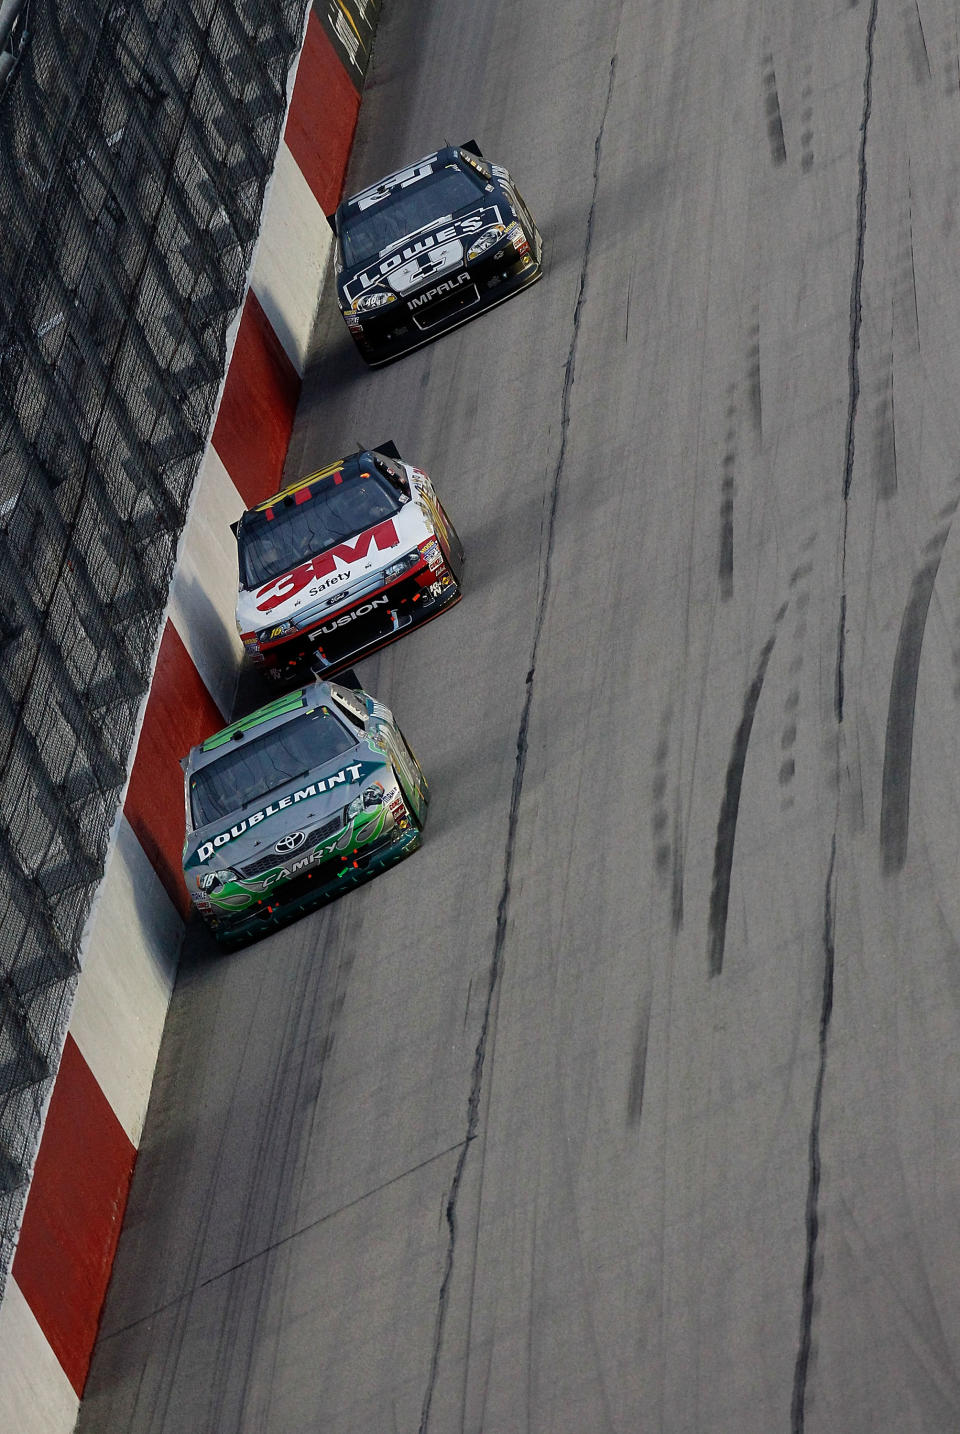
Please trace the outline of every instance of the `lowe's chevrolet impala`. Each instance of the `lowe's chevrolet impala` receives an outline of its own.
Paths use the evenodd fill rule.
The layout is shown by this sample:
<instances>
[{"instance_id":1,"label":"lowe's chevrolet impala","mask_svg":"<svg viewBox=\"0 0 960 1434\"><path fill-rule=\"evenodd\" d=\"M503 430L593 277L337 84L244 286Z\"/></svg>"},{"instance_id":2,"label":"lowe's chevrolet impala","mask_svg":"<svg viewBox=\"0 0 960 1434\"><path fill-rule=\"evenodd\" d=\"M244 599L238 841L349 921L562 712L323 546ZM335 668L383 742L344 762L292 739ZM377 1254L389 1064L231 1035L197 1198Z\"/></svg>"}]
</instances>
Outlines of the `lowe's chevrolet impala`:
<instances>
[{"instance_id":1,"label":"lowe's chevrolet impala","mask_svg":"<svg viewBox=\"0 0 960 1434\"><path fill-rule=\"evenodd\" d=\"M454 147L445 147L342 201L331 221L337 240L335 258L338 300L343 317L362 357L374 367L425 343L540 279L543 240L507 170L484 159L473 141Z\"/></svg>"},{"instance_id":2,"label":"lowe's chevrolet impala","mask_svg":"<svg viewBox=\"0 0 960 1434\"><path fill-rule=\"evenodd\" d=\"M298 481L244 514L234 529L238 544L240 584L236 618L242 642L252 662L271 678L333 675L453 605L461 595L463 547L425 472L401 461L393 443L358 452Z\"/></svg>"},{"instance_id":3,"label":"lowe's chevrolet impala","mask_svg":"<svg viewBox=\"0 0 960 1434\"><path fill-rule=\"evenodd\" d=\"M184 879L193 904L220 943L233 946L267 931L290 917L337 896L418 848L429 797L422 771L389 711L364 692L318 681L286 695L208 738L181 761L185 772L186 834L183 857Z\"/></svg>"}]
</instances>

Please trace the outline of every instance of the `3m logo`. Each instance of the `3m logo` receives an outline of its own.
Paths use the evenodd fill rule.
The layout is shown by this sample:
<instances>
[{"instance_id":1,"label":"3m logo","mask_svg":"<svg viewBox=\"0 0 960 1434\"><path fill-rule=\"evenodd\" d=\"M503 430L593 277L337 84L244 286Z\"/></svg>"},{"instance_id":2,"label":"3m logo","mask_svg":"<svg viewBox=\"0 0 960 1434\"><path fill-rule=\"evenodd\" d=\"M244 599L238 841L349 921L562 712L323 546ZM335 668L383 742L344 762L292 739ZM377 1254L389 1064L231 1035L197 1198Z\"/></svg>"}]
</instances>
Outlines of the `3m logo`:
<instances>
[{"instance_id":1,"label":"3m logo","mask_svg":"<svg viewBox=\"0 0 960 1434\"><path fill-rule=\"evenodd\" d=\"M397 546L399 540L392 518L363 533L352 543L341 543L265 585L257 593L257 611L269 612L298 593L312 581L325 578L337 571L338 565L348 567L366 557L372 547L381 552Z\"/></svg>"}]
</instances>

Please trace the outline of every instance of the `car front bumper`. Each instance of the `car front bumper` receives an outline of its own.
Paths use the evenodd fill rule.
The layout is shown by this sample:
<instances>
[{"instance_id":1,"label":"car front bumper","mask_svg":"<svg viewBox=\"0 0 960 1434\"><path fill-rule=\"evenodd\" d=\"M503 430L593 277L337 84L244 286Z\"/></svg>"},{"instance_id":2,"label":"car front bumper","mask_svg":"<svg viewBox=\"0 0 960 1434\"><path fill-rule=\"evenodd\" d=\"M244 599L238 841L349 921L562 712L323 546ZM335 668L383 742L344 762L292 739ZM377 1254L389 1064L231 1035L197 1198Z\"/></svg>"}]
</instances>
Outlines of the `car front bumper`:
<instances>
[{"instance_id":1,"label":"car front bumper","mask_svg":"<svg viewBox=\"0 0 960 1434\"><path fill-rule=\"evenodd\" d=\"M360 852L350 862L345 862L334 878L319 872L305 874L276 887L254 906L235 917L204 917L204 922L222 947L238 947L266 935L302 915L337 898L380 873L416 850L421 845L422 835L418 826L410 820L404 830L394 827L385 843Z\"/></svg>"},{"instance_id":2,"label":"car front bumper","mask_svg":"<svg viewBox=\"0 0 960 1434\"><path fill-rule=\"evenodd\" d=\"M453 285L420 309L411 308L409 300L401 300L356 325L346 313L344 318L360 353L370 367L377 367L421 346L502 302L520 290L534 284L542 275L542 266L532 253L520 257L478 262L451 275L445 275L443 283ZM539 235L536 248L540 252Z\"/></svg>"}]
</instances>

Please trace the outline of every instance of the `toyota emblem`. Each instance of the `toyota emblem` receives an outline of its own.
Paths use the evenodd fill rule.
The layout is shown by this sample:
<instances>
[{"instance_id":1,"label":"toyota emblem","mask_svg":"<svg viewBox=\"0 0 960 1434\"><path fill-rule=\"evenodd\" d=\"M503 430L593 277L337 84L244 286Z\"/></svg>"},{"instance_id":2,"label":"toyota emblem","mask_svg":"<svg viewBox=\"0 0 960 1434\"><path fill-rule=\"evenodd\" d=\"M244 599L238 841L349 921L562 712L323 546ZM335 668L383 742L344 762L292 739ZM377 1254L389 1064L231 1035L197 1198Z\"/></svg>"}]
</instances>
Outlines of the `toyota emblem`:
<instances>
[{"instance_id":1,"label":"toyota emblem","mask_svg":"<svg viewBox=\"0 0 960 1434\"><path fill-rule=\"evenodd\" d=\"M294 851L302 845L306 839L304 834L301 830L284 836L275 843L275 851L279 853L289 853Z\"/></svg>"}]
</instances>

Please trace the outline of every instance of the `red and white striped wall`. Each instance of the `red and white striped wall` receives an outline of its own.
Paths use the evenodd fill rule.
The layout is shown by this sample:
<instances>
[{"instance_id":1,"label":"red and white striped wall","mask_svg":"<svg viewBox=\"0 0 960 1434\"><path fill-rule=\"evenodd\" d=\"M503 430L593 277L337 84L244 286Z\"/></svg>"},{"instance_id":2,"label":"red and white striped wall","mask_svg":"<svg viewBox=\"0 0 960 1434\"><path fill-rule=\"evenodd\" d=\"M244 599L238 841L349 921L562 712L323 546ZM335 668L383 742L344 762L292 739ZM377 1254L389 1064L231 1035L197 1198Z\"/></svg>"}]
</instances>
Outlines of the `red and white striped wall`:
<instances>
[{"instance_id":1,"label":"red and white striped wall","mask_svg":"<svg viewBox=\"0 0 960 1434\"><path fill-rule=\"evenodd\" d=\"M0 1429L26 1434L68 1434L77 1417L123 1217L189 905L181 874L184 816L180 757L230 716L240 652L234 620L236 556L230 522L279 488L331 239L327 218L341 195L379 0L314 0L294 78L286 126L267 199L249 290L234 331L231 357L210 442L197 482L127 787L104 876L85 935L79 983L59 1071L53 1088L12 1269L0 1307Z\"/></svg>"}]
</instances>

